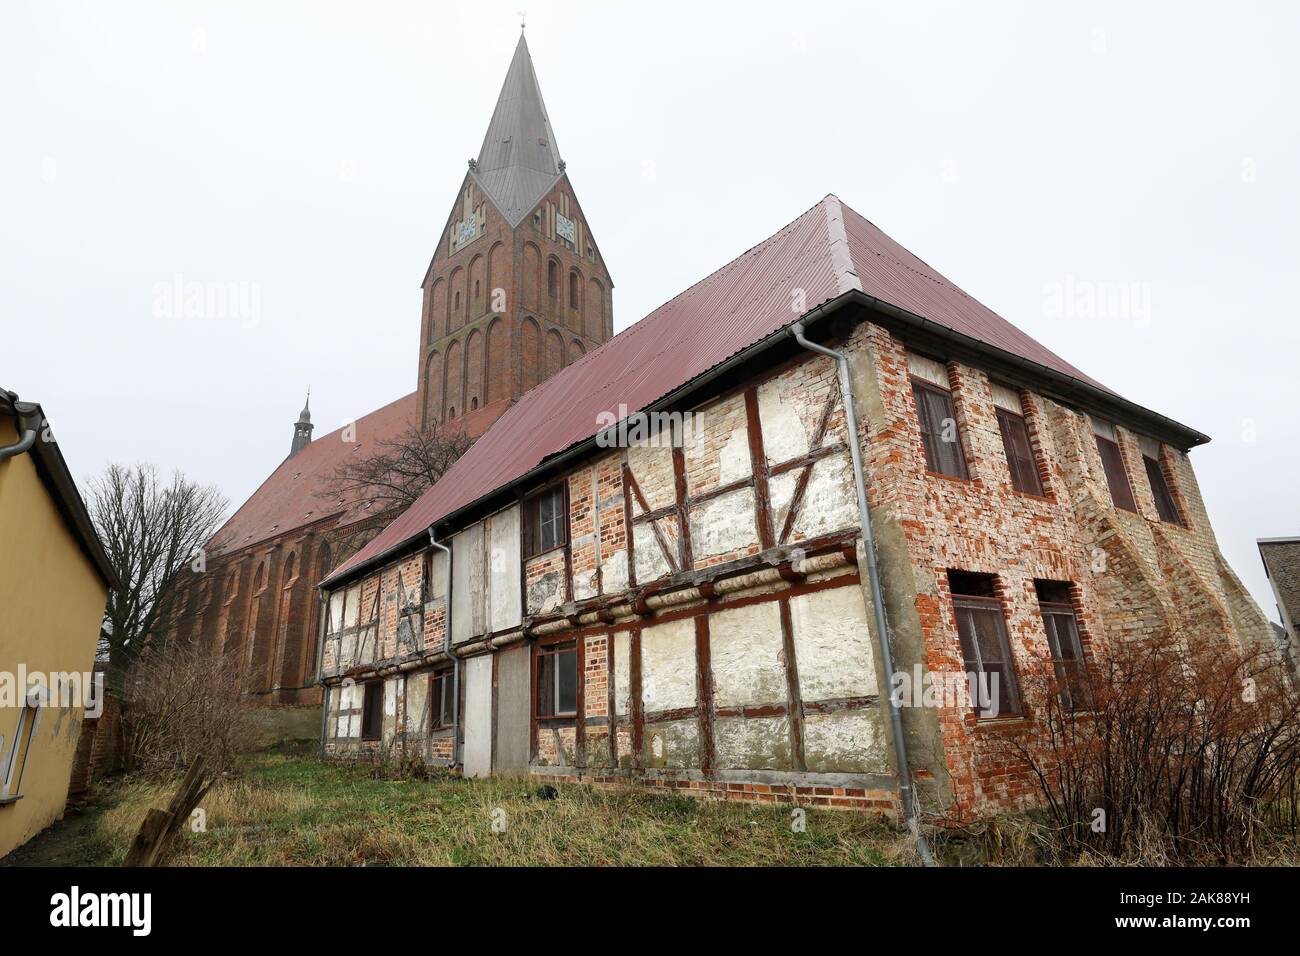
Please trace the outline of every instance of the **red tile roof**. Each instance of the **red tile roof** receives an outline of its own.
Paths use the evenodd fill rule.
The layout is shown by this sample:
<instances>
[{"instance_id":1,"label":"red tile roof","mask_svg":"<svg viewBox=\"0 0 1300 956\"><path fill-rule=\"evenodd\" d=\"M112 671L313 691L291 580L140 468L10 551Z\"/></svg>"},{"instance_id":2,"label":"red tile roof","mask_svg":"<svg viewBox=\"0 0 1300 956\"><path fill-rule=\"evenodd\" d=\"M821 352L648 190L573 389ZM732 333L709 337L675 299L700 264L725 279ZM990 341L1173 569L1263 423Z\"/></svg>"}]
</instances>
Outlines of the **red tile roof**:
<instances>
[{"instance_id":1,"label":"red tile roof","mask_svg":"<svg viewBox=\"0 0 1300 956\"><path fill-rule=\"evenodd\" d=\"M235 551L334 515L340 516L344 524L364 514L362 501L319 497L328 487L328 480L345 459L373 448L378 441L395 439L415 416L418 396L412 393L358 419L355 424L355 442L344 442L342 428L314 440L293 457L286 458L214 536L208 547L214 554Z\"/></svg>"},{"instance_id":2,"label":"red tile roof","mask_svg":"<svg viewBox=\"0 0 1300 956\"><path fill-rule=\"evenodd\" d=\"M495 489L521 478L546 459L598 433L598 413L642 409L751 345L801 318L792 308L794 290L803 289L803 314L842 294L856 290L1099 388L1098 384L962 291L831 195L778 232L526 394L428 492L365 547L326 578L329 583L424 534L429 525L491 494Z\"/></svg>"}]
</instances>

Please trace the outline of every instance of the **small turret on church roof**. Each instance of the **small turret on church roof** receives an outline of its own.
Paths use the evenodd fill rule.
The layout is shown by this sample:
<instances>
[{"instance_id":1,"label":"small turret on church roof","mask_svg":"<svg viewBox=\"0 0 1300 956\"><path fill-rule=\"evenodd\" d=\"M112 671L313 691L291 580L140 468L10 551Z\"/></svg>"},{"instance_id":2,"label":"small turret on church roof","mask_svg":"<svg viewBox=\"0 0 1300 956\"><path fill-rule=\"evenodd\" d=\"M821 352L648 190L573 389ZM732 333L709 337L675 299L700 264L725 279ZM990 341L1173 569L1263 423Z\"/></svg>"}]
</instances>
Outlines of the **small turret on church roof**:
<instances>
[{"instance_id":1,"label":"small turret on church roof","mask_svg":"<svg viewBox=\"0 0 1300 956\"><path fill-rule=\"evenodd\" d=\"M310 398L310 389L308 389L306 403L299 416L294 428L294 433L289 457L292 457L312 442L313 428L309 406Z\"/></svg>"}]
</instances>

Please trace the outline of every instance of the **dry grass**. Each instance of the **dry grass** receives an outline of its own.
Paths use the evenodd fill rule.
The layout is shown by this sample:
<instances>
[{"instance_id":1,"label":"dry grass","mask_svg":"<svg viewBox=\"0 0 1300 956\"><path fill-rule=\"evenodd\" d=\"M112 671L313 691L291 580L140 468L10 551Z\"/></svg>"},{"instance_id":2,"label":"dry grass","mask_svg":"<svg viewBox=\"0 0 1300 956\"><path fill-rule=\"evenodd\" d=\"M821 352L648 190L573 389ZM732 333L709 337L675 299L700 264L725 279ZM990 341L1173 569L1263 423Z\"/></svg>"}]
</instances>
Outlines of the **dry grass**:
<instances>
[{"instance_id":1,"label":"dry grass","mask_svg":"<svg viewBox=\"0 0 1300 956\"><path fill-rule=\"evenodd\" d=\"M695 865L893 865L913 862L907 839L883 821L854 813L808 810L805 833L792 831L790 808L702 802L675 795L662 796L635 790L601 790L580 786L560 786L555 799L540 799L536 784L514 779L374 780L365 768L324 764L312 758L262 755L245 759L239 775L220 780L205 799L206 833L184 831L168 865L293 866L393 865L588 866ZM83 862L89 865L119 864L147 808L166 805L173 783L126 779L101 790L98 808L82 828ZM493 819L505 819L503 832L494 832Z\"/></svg>"}]
</instances>

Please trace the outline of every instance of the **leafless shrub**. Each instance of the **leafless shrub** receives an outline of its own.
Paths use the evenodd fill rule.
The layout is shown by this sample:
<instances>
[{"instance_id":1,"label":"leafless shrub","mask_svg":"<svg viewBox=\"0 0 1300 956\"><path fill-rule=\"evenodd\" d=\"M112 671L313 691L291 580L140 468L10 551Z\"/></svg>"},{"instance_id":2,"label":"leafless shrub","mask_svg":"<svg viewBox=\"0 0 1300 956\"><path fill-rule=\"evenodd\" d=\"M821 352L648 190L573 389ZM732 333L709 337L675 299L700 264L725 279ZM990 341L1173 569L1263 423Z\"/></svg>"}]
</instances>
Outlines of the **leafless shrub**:
<instances>
[{"instance_id":1,"label":"leafless shrub","mask_svg":"<svg viewBox=\"0 0 1300 956\"><path fill-rule=\"evenodd\" d=\"M216 656L185 643L154 647L136 660L127 680L121 720L126 769L147 774L169 772L187 767L196 755L203 754L214 773L228 768L246 733L247 708L239 692L237 661L231 656Z\"/></svg>"},{"instance_id":2,"label":"leafless shrub","mask_svg":"<svg viewBox=\"0 0 1300 956\"><path fill-rule=\"evenodd\" d=\"M327 480L325 496L342 500L371 501L375 509L382 512L407 508L444 475L469 447L472 441L456 427L434 423L424 430L411 424L395 438L378 441L371 453L355 460L345 460Z\"/></svg>"},{"instance_id":3,"label":"leafless shrub","mask_svg":"<svg viewBox=\"0 0 1300 956\"><path fill-rule=\"evenodd\" d=\"M473 442L456 427L432 423L426 430L410 425L394 438L377 441L369 453L347 459L328 476L318 497L334 507L353 509L341 526L326 533L332 552L338 559L355 553L381 532L393 518L411 505L439 480Z\"/></svg>"},{"instance_id":4,"label":"leafless shrub","mask_svg":"<svg viewBox=\"0 0 1300 956\"><path fill-rule=\"evenodd\" d=\"M1297 800L1300 777L1300 695L1277 657L1262 650L1240 651L1224 642L1194 640L1175 645L1138 641L1119 643L1091 670L1092 706L1084 711L1063 707L1057 676L1047 665L1032 690L1040 736L1008 739L1007 750L1034 774L1046 806L1035 842L1055 861L1167 864L1264 862L1294 852L1300 829Z\"/></svg>"}]
</instances>

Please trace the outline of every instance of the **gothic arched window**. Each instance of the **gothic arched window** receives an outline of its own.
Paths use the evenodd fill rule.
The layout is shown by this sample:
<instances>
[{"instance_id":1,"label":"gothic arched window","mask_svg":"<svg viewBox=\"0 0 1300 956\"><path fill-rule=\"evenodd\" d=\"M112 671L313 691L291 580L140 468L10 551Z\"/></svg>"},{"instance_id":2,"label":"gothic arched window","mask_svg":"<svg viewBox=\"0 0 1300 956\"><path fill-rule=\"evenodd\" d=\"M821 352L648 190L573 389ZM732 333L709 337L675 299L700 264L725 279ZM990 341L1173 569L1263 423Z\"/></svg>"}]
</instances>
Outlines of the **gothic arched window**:
<instances>
[{"instance_id":1,"label":"gothic arched window","mask_svg":"<svg viewBox=\"0 0 1300 956\"><path fill-rule=\"evenodd\" d=\"M558 295L558 265L555 260L550 260L548 264L547 279L549 296L555 299Z\"/></svg>"},{"instance_id":2,"label":"gothic arched window","mask_svg":"<svg viewBox=\"0 0 1300 956\"><path fill-rule=\"evenodd\" d=\"M571 271L569 278L569 306L572 308L578 308L579 304L579 280L577 271Z\"/></svg>"}]
</instances>

